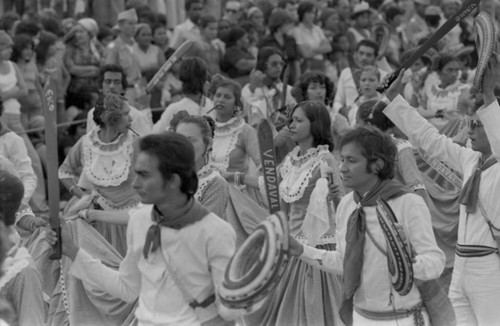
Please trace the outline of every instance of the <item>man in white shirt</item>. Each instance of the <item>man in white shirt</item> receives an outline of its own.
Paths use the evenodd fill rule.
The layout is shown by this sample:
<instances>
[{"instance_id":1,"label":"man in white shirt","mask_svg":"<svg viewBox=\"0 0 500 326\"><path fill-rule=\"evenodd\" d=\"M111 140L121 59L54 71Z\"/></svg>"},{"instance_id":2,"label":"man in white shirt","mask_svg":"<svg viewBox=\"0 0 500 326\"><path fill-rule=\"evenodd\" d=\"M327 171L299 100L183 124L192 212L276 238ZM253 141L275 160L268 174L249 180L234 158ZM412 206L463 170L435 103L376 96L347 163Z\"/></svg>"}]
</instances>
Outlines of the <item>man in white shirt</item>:
<instances>
[{"instance_id":1,"label":"man in white shirt","mask_svg":"<svg viewBox=\"0 0 500 326\"><path fill-rule=\"evenodd\" d=\"M198 26L198 21L201 15L203 8L203 1L199 0L185 0L185 10L188 17L184 23L177 25L174 29L172 37L169 45L171 49L176 49L186 40L198 42L202 42L201 34L200 30Z\"/></svg>"},{"instance_id":2,"label":"man in white shirt","mask_svg":"<svg viewBox=\"0 0 500 326\"><path fill-rule=\"evenodd\" d=\"M200 116L208 113L208 112L213 106L211 101L204 96L204 91L206 82L208 79L208 68L205 62L199 58L195 57L188 57L182 61L179 74L179 78L182 83L182 92L183 98L177 102L170 104L163 112L160 118L155 124L152 131L155 133L161 133L170 129L170 123L175 114L181 111L185 111L192 115L196 115Z\"/></svg>"},{"instance_id":3,"label":"man in white shirt","mask_svg":"<svg viewBox=\"0 0 500 326\"><path fill-rule=\"evenodd\" d=\"M462 190L456 253L449 295L455 311L458 325L496 325L500 319L500 311L497 306L500 301L500 262L499 255L500 235L498 231L500 227L500 167L498 163L500 157L500 107L494 93L500 71L500 55L493 54L485 73L482 84L484 106L480 106L472 116L469 125L469 136L471 143L471 148L462 147L443 135L424 118L401 97L396 95L404 70L386 94L392 103L383 111L408 138L415 146L419 147L432 157L443 162L463 175L464 185Z\"/></svg>"},{"instance_id":4,"label":"man in white shirt","mask_svg":"<svg viewBox=\"0 0 500 326\"><path fill-rule=\"evenodd\" d=\"M279 114L278 109L285 105L294 105L296 102L291 93L292 86L287 86L285 103L282 103L283 82L279 79L284 65L283 55L279 49L270 46L261 48L258 53L256 69L250 74L250 82L243 87L242 92L242 96L244 107L244 111L248 119L248 123L252 126L256 126L262 119L270 118L276 122ZM282 124L287 121L281 121Z\"/></svg>"},{"instance_id":5,"label":"man in white shirt","mask_svg":"<svg viewBox=\"0 0 500 326\"><path fill-rule=\"evenodd\" d=\"M127 87L127 83L126 76L122 68L118 65L113 64L103 65L100 72L99 79L102 88L102 92L104 95L115 94L123 95ZM140 111L129 104L130 109L131 125L131 129L139 135L142 136L151 133L152 127L152 123L151 118L146 115L146 111ZM93 116L95 108L89 110L87 117L87 133L96 126Z\"/></svg>"},{"instance_id":6,"label":"man in white shirt","mask_svg":"<svg viewBox=\"0 0 500 326\"><path fill-rule=\"evenodd\" d=\"M362 40L357 44L355 53L354 54L354 58L356 67L347 67L340 74L336 92L333 105L333 109L334 113L338 113L342 108L346 109L352 105L358 97L360 95L357 88L357 84L359 81L360 69L366 66L374 65L378 54L378 45L370 40ZM381 74L381 79L383 79L388 73L379 69ZM353 78L352 68L355 70ZM358 79L357 83L354 78Z\"/></svg>"},{"instance_id":7,"label":"man in white shirt","mask_svg":"<svg viewBox=\"0 0 500 326\"><path fill-rule=\"evenodd\" d=\"M337 209L337 249L333 252L302 245L291 237L290 253L321 269L343 275L344 302L340 305L340 316L346 325L374 325L383 319L383 325L415 325L414 320L421 320L425 325L429 325L426 307L422 307L422 298L415 282L405 284L402 289L397 290L395 284L391 282L391 275L400 275L404 280L412 268L414 278L423 281L438 278L443 270L445 262L444 254L437 245L433 234L430 213L423 199L397 181L392 180L397 149L389 136L374 128L361 127L348 132L341 141L341 171L344 187L354 190L342 198ZM379 198L384 199L393 211L397 221L394 225L399 229L403 239L401 246L408 248L404 257L396 263L387 259L390 251L394 251L394 247L389 245L388 233L384 231L377 209Z\"/></svg>"},{"instance_id":8,"label":"man in white shirt","mask_svg":"<svg viewBox=\"0 0 500 326\"><path fill-rule=\"evenodd\" d=\"M206 322L216 325L224 324L221 314L226 318L231 318L220 304L217 294L219 288L222 283L226 266L235 251L235 232L229 224L196 202L193 197L198 187L198 182L194 159L194 150L189 140L180 134L168 132L145 136L139 140L139 153L135 165L136 176L132 185L146 205L131 213L127 231L127 253L117 271L104 265L98 260L93 258L73 242L67 226L63 223L62 234L63 255L68 256L73 262L69 273L83 281L125 301L132 302L139 298L135 314L140 325L199 325ZM55 232L49 232L48 237L50 243L54 243L56 239Z\"/></svg>"}]
</instances>

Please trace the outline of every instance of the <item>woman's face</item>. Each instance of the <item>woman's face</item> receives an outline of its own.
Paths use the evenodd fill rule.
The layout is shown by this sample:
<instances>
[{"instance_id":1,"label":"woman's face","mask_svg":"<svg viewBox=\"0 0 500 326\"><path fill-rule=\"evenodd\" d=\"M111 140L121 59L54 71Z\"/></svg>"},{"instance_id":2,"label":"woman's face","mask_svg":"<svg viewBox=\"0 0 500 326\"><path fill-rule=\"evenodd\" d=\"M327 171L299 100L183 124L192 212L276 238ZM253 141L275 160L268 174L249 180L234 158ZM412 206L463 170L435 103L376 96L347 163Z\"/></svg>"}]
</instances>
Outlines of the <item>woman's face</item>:
<instances>
[{"instance_id":1,"label":"woman's face","mask_svg":"<svg viewBox=\"0 0 500 326\"><path fill-rule=\"evenodd\" d=\"M213 23L209 23L203 30L204 35L210 40L213 40L217 38L218 29L218 25L217 22L211 22Z\"/></svg>"},{"instance_id":2,"label":"woman's face","mask_svg":"<svg viewBox=\"0 0 500 326\"><path fill-rule=\"evenodd\" d=\"M22 58L25 62L29 62L32 59L33 55L33 49L32 45L28 45L28 46L24 48L21 52L21 56Z\"/></svg>"},{"instance_id":3,"label":"woman's face","mask_svg":"<svg viewBox=\"0 0 500 326\"><path fill-rule=\"evenodd\" d=\"M306 116L302 108L298 106L293 112L289 126L289 132L292 140L298 143L309 141L312 143L312 139L311 130L310 126L311 124L309 120Z\"/></svg>"},{"instance_id":4,"label":"woman's face","mask_svg":"<svg viewBox=\"0 0 500 326\"><path fill-rule=\"evenodd\" d=\"M252 21L257 25L255 26L259 26L263 27L264 25L264 17L263 13L259 10L260 11L256 11L251 17L251 21Z\"/></svg>"},{"instance_id":5,"label":"woman's face","mask_svg":"<svg viewBox=\"0 0 500 326\"><path fill-rule=\"evenodd\" d=\"M230 30L230 24L228 21L224 20L220 20L218 26L218 38L223 39L224 39Z\"/></svg>"},{"instance_id":6,"label":"woman's face","mask_svg":"<svg viewBox=\"0 0 500 326\"><path fill-rule=\"evenodd\" d=\"M57 52L57 44L55 43L50 45L47 51L48 53L48 57L54 56Z\"/></svg>"},{"instance_id":7,"label":"woman's face","mask_svg":"<svg viewBox=\"0 0 500 326\"><path fill-rule=\"evenodd\" d=\"M215 108L217 114L221 116L228 116L233 114L236 108L236 99L233 90L227 87L218 87L213 99Z\"/></svg>"},{"instance_id":8,"label":"woman's face","mask_svg":"<svg viewBox=\"0 0 500 326\"><path fill-rule=\"evenodd\" d=\"M304 13L302 22L311 24L313 23L316 16L316 11L313 9L314 10Z\"/></svg>"},{"instance_id":9,"label":"woman's face","mask_svg":"<svg viewBox=\"0 0 500 326\"><path fill-rule=\"evenodd\" d=\"M250 47L250 42L249 38L248 33L246 33L237 41L237 45L241 48L248 49L249 45Z\"/></svg>"},{"instance_id":10,"label":"woman's face","mask_svg":"<svg viewBox=\"0 0 500 326\"><path fill-rule=\"evenodd\" d=\"M441 87L446 87L456 82L460 71L460 66L458 62L459 61L451 61L444 65L439 74L440 75L441 83Z\"/></svg>"},{"instance_id":11,"label":"woman's face","mask_svg":"<svg viewBox=\"0 0 500 326\"><path fill-rule=\"evenodd\" d=\"M203 159L203 157L206 152L207 147L203 140L202 132L200 128L197 124L193 123L184 123L180 122L176 129L176 132L184 136L190 141L193 146L195 154L195 161L198 162Z\"/></svg>"},{"instance_id":12,"label":"woman's face","mask_svg":"<svg viewBox=\"0 0 500 326\"><path fill-rule=\"evenodd\" d=\"M362 72L360 78L360 86L361 94L364 95L371 95L375 93L378 86L379 85L379 81L375 73L371 72Z\"/></svg>"},{"instance_id":13,"label":"woman's face","mask_svg":"<svg viewBox=\"0 0 500 326\"><path fill-rule=\"evenodd\" d=\"M143 26L139 31L136 36L136 40L139 46L149 46L151 43L152 39L152 35L151 28L148 26Z\"/></svg>"},{"instance_id":14,"label":"woman's face","mask_svg":"<svg viewBox=\"0 0 500 326\"><path fill-rule=\"evenodd\" d=\"M340 28L340 18L338 13L332 13L325 22L325 28L332 31L338 31Z\"/></svg>"},{"instance_id":15,"label":"woman's face","mask_svg":"<svg viewBox=\"0 0 500 326\"><path fill-rule=\"evenodd\" d=\"M8 60L11 58L12 52L12 45L10 45L0 48L0 59L3 60Z\"/></svg>"},{"instance_id":16,"label":"woman's face","mask_svg":"<svg viewBox=\"0 0 500 326\"><path fill-rule=\"evenodd\" d=\"M87 31L83 26L77 25L76 24L75 31L75 37L74 35L77 44L82 44L88 41L89 41L90 37L88 32Z\"/></svg>"},{"instance_id":17,"label":"woman's face","mask_svg":"<svg viewBox=\"0 0 500 326\"><path fill-rule=\"evenodd\" d=\"M326 86L324 83L314 82L310 82L307 88L307 100L314 100L322 102L320 103L325 103L326 95Z\"/></svg>"},{"instance_id":18,"label":"woman's face","mask_svg":"<svg viewBox=\"0 0 500 326\"><path fill-rule=\"evenodd\" d=\"M168 40L167 37L166 28L164 27L157 27L154 32L153 39L156 45L160 46L160 47L166 44Z\"/></svg>"},{"instance_id":19,"label":"woman's face","mask_svg":"<svg viewBox=\"0 0 500 326\"><path fill-rule=\"evenodd\" d=\"M350 50L350 45L349 40L347 36L343 36L338 39L338 43L339 47L342 51L347 52Z\"/></svg>"}]
</instances>

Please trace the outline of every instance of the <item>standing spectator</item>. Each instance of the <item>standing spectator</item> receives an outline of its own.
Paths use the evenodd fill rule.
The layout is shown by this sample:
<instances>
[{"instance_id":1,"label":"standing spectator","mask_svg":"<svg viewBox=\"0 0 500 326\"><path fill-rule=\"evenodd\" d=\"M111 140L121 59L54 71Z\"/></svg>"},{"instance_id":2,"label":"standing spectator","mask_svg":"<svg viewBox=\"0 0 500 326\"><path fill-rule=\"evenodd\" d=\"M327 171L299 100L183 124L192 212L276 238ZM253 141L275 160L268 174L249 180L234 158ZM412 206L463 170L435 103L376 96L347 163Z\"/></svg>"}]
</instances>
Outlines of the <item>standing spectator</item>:
<instances>
[{"instance_id":1,"label":"standing spectator","mask_svg":"<svg viewBox=\"0 0 500 326\"><path fill-rule=\"evenodd\" d=\"M210 74L213 75L221 72L220 64L224 55L225 47L224 43L217 38L218 23L215 17L211 15L205 15L200 18L199 25L201 29L202 41L197 43L195 49L189 54L202 58L207 64Z\"/></svg>"},{"instance_id":2,"label":"standing spectator","mask_svg":"<svg viewBox=\"0 0 500 326\"><path fill-rule=\"evenodd\" d=\"M267 30L264 17L262 10L257 7L251 7L247 12L247 20L252 22L256 29L257 33L258 41L259 41L267 34Z\"/></svg>"},{"instance_id":3,"label":"standing spectator","mask_svg":"<svg viewBox=\"0 0 500 326\"><path fill-rule=\"evenodd\" d=\"M169 39L167 35L167 29L165 25L160 23L157 23L152 26L152 42L161 49L165 56L169 47Z\"/></svg>"},{"instance_id":4,"label":"standing spectator","mask_svg":"<svg viewBox=\"0 0 500 326\"><path fill-rule=\"evenodd\" d=\"M152 40L152 33L151 28L149 25L141 23L137 25L135 36L134 53L140 67L142 78L142 84L145 85L149 82L154 75L165 62L165 56L162 50L158 46L151 44ZM151 100L148 104L149 107L159 107L159 105L161 94L161 85L160 83L151 91ZM152 103L159 103L156 105L152 105Z\"/></svg>"},{"instance_id":5,"label":"standing spectator","mask_svg":"<svg viewBox=\"0 0 500 326\"><path fill-rule=\"evenodd\" d=\"M301 71L305 72L309 70L324 70L325 66L324 61L325 55L331 51L331 46L320 27L314 24L316 13L315 5L311 2L306 1L300 3L298 9L299 24L292 32L298 46L299 52L304 60L303 62Z\"/></svg>"},{"instance_id":6,"label":"standing spectator","mask_svg":"<svg viewBox=\"0 0 500 326\"><path fill-rule=\"evenodd\" d=\"M218 38L224 42L227 42L227 37L231 28L231 24L228 20L224 19L220 19L218 25L218 32L217 34Z\"/></svg>"},{"instance_id":7,"label":"standing spectator","mask_svg":"<svg viewBox=\"0 0 500 326\"><path fill-rule=\"evenodd\" d=\"M429 34L429 28L425 20L425 12L426 8L430 5L430 0L414 0L414 13L410 20L405 27L406 38L412 43L409 45L413 47L418 45L418 41Z\"/></svg>"},{"instance_id":8,"label":"standing spectator","mask_svg":"<svg viewBox=\"0 0 500 326\"><path fill-rule=\"evenodd\" d=\"M443 50L452 52L458 50L462 44L462 39L461 37L462 33L462 29L460 25L457 25L447 33L443 38ZM461 0L441 0L441 11L442 9L444 19L441 24L442 24L454 14L457 12L461 5Z\"/></svg>"},{"instance_id":9,"label":"standing spectator","mask_svg":"<svg viewBox=\"0 0 500 326\"><path fill-rule=\"evenodd\" d=\"M347 34L350 38L350 42L353 47L357 45L361 40L370 39L371 37L370 25L371 21L371 11L368 3L363 1L362 3L356 4L353 11L351 15L351 19L353 20L353 25L348 29ZM352 50L355 51L354 47Z\"/></svg>"},{"instance_id":10,"label":"standing spectator","mask_svg":"<svg viewBox=\"0 0 500 326\"><path fill-rule=\"evenodd\" d=\"M52 82L56 85L57 103L57 119L58 123L65 122L67 121L64 98L70 81L70 76L63 63L58 59L57 52L57 42L58 40L56 35L45 31L40 32L40 41L36 48L36 59L42 82L43 85L49 76L50 76Z\"/></svg>"},{"instance_id":11,"label":"standing spectator","mask_svg":"<svg viewBox=\"0 0 500 326\"><path fill-rule=\"evenodd\" d=\"M388 45L386 50L384 54L387 59L388 63L393 67L398 67L400 63L400 57L403 52L408 46L408 41L405 35L402 30L405 11L397 6L390 6L385 12L386 21L388 24L390 32L390 37Z\"/></svg>"},{"instance_id":12,"label":"standing spectator","mask_svg":"<svg viewBox=\"0 0 500 326\"><path fill-rule=\"evenodd\" d=\"M14 38L14 43L12 59L19 67L27 88L28 95L19 99L21 106L21 121L24 127L28 129L31 128L31 120L42 115L41 98L39 90L40 90L40 78L34 55L34 41L28 34L17 34Z\"/></svg>"},{"instance_id":13,"label":"standing spectator","mask_svg":"<svg viewBox=\"0 0 500 326\"><path fill-rule=\"evenodd\" d=\"M240 2L236 0L230 0L226 2L226 3L224 11L223 19L229 21L232 27L238 24L242 14L242 10Z\"/></svg>"},{"instance_id":14,"label":"standing spectator","mask_svg":"<svg viewBox=\"0 0 500 326\"><path fill-rule=\"evenodd\" d=\"M300 59L297 45L294 38L287 34L294 28L294 21L286 11L278 9L271 16L269 20L269 27L270 33L262 39L258 46L261 48L271 46L278 48L283 54L284 59L289 68L289 83L293 84L300 74Z\"/></svg>"},{"instance_id":15,"label":"standing spectator","mask_svg":"<svg viewBox=\"0 0 500 326\"><path fill-rule=\"evenodd\" d=\"M225 55L221 64L222 70L231 78L236 80L242 85L246 84L249 79L249 73L255 68L256 60L249 50L249 43L247 31L239 27L233 27L228 35L226 45L227 47Z\"/></svg>"},{"instance_id":16,"label":"standing spectator","mask_svg":"<svg viewBox=\"0 0 500 326\"><path fill-rule=\"evenodd\" d=\"M203 9L203 1L199 0L185 0L185 9L188 17L184 23L178 25L174 28L173 35L170 41L170 48L177 49L183 42L187 40L194 41L201 41L201 34L200 29L198 25L200 16Z\"/></svg>"},{"instance_id":17,"label":"standing spectator","mask_svg":"<svg viewBox=\"0 0 500 326\"><path fill-rule=\"evenodd\" d=\"M152 30L149 24L142 23L136 26L134 53L141 69L142 80L141 85L146 85L158 70L165 62L165 55L161 48L154 44L152 44ZM151 90L151 96L145 106L151 108L160 106L161 92L161 82L155 88Z\"/></svg>"},{"instance_id":18,"label":"standing spectator","mask_svg":"<svg viewBox=\"0 0 500 326\"><path fill-rule=\"evenodd\" d=\"M102 54L91 40L92 37L89 31L80 24L76 24L65 37L66 43L66 51L64 57L64 63L71 76L71 81L69 86L66 100L68 105L75 105L83 109L79 100L83 92L90 92L91 96L97 96L97 78L99 73L99 69L102 59Z\"/></svg>"},{"instance_id":19,"label":"standing spectator","mask_svg":"<svg viewBox=\"0 0 500 326\"><path fill-rule=\"evenodd\" d=\"M288 14L292 19L294 23L298 23L298 15L297 11L298 5L296 0L279 0L277 6L278 9L281 9L288 13Z\"/></svg>"},{"instance_id":20,"label":"standing spectator","mask_svg":"<svg viewBox=\"0 0 500 326\"><path fill-rule=\"evenodd\" d=\"M23 138L34 171L37 177L37 186L31 200L30 204L34 212L44 212L48 211L43 171L40 159L36 151L28 137L21 122L21 105L18 99L27 96L27 90L21 72L15 63L9 60L11 56L13 42L9 35L4 31L0 30L0 96L3 102L3 110L0 115L2 123L8 128Z\"/></svg>"},{"instance_id":21,"label":"standing spectator","mask_svg":"<svg viewBox=\"0 0 500 326\"><path fill-rule=\"evenodd\" d=\"M135 26L138 22L138 18L135 9L130 9L119 14L118 18L119 34L115 41L108 46L108 52L105 61L106 64L115 64L122 67L127 77L127 82L128 88L126 89L125 96L131 105L135 105L136 99L143 95L143 85L141 85L142 76L138 61L134 54L133 47L135 43L133 37L135 33Z\"/></svg>"},{"instance_id":22,"label":"standing spectator","mask_svg":"<svg viewBox=\"0 0 500 326\"><path fill-rule=\"evenodd\" d=\"M351 106L359 95L359 91L358 88L361 69L366 66L375 64L375 61L378 54L378 45L372 41L368 40L363 40L358 43L354 55L355 67L348 67L343 70L340 75L337 89L334 101L333 110L337 114L341 108ZM381 81L387 73L379 69L381 73Z\"/></svg>"}]
</instances>

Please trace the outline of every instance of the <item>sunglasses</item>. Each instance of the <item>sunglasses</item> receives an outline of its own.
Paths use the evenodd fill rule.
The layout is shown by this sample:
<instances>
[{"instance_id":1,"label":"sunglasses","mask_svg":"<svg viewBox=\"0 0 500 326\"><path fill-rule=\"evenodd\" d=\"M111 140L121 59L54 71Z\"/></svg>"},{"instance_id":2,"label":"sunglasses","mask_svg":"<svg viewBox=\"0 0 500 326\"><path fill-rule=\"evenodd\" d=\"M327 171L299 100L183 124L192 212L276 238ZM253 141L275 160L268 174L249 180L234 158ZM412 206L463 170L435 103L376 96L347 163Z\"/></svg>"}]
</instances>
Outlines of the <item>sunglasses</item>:
<instances>
[{"instance_id":1,"label":"sunglasses","mask_svg":"<svg viewBox=\"0 0 500 326\"><path fill-rule=\"evenodd\" d=\"M231 13L236 13L239 11L235 9L230 9L226 8L225 11Z\"/></svg>"},{"instance_id":2,"label":"sunglasses","mask_svg":"<svg viewBox=\"0 0 500 326\"><path fill-rule=\"evenodd\" d=\"M469 129L474 130L474 129L479 127L483 127L483 124L478 120L476 120L472 119L468 121L468 125Z\"/></svg>"}]
</instances>

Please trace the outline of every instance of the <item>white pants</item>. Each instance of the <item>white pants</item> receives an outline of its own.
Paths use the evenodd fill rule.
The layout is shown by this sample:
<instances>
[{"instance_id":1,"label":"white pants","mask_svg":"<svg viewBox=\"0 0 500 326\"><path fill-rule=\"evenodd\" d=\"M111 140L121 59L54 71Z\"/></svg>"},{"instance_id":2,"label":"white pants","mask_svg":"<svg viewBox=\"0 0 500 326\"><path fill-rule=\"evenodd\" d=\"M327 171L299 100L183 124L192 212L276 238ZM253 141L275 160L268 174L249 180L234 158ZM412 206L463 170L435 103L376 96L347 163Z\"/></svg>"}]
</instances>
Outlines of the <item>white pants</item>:
<instances>
[{"instance_id":1,"label":"white pants","mask_svg":"<svg viewBox=\"0 0 500 326\"><path fill-rule=\"evenodd\" d=\"M374 320L365 318L355 311L353 311L353 325L356 326L414 326L414 318L413 314L409 316L404 318L400 318L392 320ZM429 317L425 309L422 312L426 326L430 325Z\"/></svg>"},{"instance_id":2,"label":"white pants","mask_svg":"<svg viewBox=\"0 0 500 326\"><path fill-rule=\"evenodd\" d=\"M465 258L456 256L449 294L457 319L457 325L476 326L488 326L500 324L500 257L496 254L491 254L484 257Z\"/></svg>"}]
</instances>

